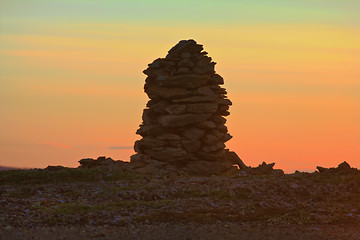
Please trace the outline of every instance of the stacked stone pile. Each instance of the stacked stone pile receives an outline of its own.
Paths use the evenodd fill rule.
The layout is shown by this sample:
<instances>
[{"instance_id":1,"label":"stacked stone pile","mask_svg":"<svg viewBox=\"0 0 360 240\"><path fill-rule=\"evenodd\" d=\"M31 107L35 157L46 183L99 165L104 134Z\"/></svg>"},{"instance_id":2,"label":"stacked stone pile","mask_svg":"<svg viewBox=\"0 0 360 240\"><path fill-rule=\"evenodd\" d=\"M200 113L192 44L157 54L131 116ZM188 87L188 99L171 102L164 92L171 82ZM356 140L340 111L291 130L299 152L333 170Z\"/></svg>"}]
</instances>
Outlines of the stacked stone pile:
<instances>
[{"instance_id":1,"label":"stacked stone pile","mask_svg":"<svg viewBox=\"0 0 360 240\"><path fill-rule=\"evenodd\" d=\"M227 91L219 85L225 84L223 78L214 71L215 64L203 49L202 45L197 44L194 40L182 40L168 52L166 58L159 58L152 62L144 72L147 76L144 89L150 99L144 109L142 118L143 122L137 132L143 138L135 142L134 150L138 153L131 157L131 162L139 171L174 170L182 169L187 172L198 174L214 174L223 172L232 167L235 162L242 168L246 168L237 155L225 148L225 143L232 138L227 129L225 116L229 115L229 107L233 103L226 97Z\"/></svg>"}]
</instances>

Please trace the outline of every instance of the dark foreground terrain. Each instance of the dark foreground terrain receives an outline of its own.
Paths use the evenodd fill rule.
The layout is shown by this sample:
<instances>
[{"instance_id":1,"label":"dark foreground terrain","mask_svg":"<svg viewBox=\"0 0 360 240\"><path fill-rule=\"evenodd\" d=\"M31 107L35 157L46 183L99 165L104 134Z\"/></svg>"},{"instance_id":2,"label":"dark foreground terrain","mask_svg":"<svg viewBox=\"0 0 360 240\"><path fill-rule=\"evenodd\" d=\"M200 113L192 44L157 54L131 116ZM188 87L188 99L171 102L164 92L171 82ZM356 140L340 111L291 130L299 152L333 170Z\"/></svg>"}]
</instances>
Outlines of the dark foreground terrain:
<instances>
[{"instance_id":1,"label":"dark foreground terrain","mask_svg":"<svg viewBox=\"0 0 360 240\"><path fill-rule=\"evenodd\" d=\"M96 169L23 170L0 171L0 239L360 239L360 171L352 171L348 173L299 173L288 175L254 176L240 176L236 173L219 176L197 177L183 175L177 176L144 176L126 173L113 169Z\"/></svg>"}]
</instances>

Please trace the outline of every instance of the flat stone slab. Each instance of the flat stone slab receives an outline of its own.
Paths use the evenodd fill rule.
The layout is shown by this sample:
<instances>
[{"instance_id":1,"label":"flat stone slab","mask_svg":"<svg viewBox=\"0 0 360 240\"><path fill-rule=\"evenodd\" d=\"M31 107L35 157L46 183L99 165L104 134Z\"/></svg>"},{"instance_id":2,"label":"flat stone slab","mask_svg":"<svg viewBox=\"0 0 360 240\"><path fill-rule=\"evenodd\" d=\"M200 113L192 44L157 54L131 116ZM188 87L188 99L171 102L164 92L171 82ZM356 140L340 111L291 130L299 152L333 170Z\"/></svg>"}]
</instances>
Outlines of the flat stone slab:
<instances>
[{"instance_id":1,"label":"flat stone slab","mask_svg":"<svg viewBox=\"0 0 360 240\"><path fill-rule=\"evenodd\" d=\"M165 149L161 149L153 151L150 156L155 159L161 161L165 161L170 162L183 159L186 158L187 154L186 151L183 150L178 148L163 148Z\"/></svg>"},{"instance_id":2,"label":"flat stone slab","mask_svg":"<svg viewBox=\"0 0 360 240\"><path fill-rule=\"evenodd\" d=\"M171 101L174 103L196 103L209 102L213 102L217 101L216 97L214 96L191 96L193 97L188 97L179 99L175 99Z\"/></svg>"},{"instance_id":3,"label":"flat stone slab","mask_svg":"<svg viewBox=\"0 0 360 240\"><path fill-rule=\"evenodd\" d=\"M183 88L177 87L163 87L154 85L146 88L145 92L147 93L150 98L157 97L168 99L179 98L186 97L190 96L191 92L188 90Z\"/></svg>"},{"instance_id":4,"label":"flat stone slab","mask_svg":"<svg viewBox=\"0 0 360 240\"><path fill-rule=\"evenodd\" d=\"M176 87L189 88L193 89L205 86L210 78L208 75L190 74L181 74L183 75L169 76L160 76L155 79L156 83L161 86L166 87Z\"/></svg>"},{"instance_id":5,"label":"flat stone slab","mask_svg":"<svg viewBox=\"0 0 360 240\"><path fill-rule=\"evenodd\" d=\"M189 125L195 123L203 121L211 117L211 114L182 114L180 115L170 115L160 116L158 119L159 122L162 126L167 127L181 127Z\"/></svg>"}]
</instances>

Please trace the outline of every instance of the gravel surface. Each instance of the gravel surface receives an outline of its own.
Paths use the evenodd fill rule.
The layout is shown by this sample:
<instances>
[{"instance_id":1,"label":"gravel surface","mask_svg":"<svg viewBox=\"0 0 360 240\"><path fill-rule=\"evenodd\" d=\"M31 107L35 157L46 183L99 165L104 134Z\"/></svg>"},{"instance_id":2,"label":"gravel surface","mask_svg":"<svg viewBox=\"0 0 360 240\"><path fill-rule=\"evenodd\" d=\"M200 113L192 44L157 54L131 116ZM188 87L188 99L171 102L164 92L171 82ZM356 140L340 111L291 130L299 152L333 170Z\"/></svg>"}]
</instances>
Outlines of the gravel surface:
<instances>
[{"instance_id":1,"label":"gravel surface","mask_svg":"<svg viewBox=\"0 0 360 240\"><path fill-rule=\"evenodd\" d=\"M184 240L213 239L260 240L277 240L281 239L292 240L307 240L311 239L322 240L356 240L360 239L360 225L349 226L339 225L283 225L273 226L251 225L246 225L234 223L227 224L168 224L113 227L115 226L107 226L91 227L87 226L81 227L52 227L33 229L24 229L0 230L0 239L55 239L113 239L149 239L165 239Z\"/></svg>"},{"instance_id":2,"label":"gravel surface","mask_svg":"<svg viewBox=\"0 0 360 240\"><path fill-rule=\"evenodd\" d=\"M176 177L160 176L147 177L143 176L132 176L108 177L114 172L110 172L104 177L95 176L92 181L81 179L76 180L64 177L60 182L52 183L42 181L32 182L34 178L13 181L8 175L0 176L0 239L360 239L360 174L356 172L344 175L336 174L303 173L279 176L262 176L244 177L235 175L204 177L178 176ZM49 176L56 179L58 173L54 172Z\"/></svg>"}]
</instances>

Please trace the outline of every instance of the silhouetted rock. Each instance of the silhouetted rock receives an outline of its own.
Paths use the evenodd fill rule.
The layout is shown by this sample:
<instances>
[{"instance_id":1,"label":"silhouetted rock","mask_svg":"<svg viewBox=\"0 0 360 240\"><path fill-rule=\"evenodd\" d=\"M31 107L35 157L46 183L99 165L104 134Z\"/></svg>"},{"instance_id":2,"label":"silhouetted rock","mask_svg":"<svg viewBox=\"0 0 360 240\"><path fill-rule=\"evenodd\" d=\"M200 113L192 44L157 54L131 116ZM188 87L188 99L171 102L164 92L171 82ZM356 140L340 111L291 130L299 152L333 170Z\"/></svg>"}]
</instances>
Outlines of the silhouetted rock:
<instances>
[{"instance_id":1,"label":"silhouetted rock","mask_svg":"<svg viewBox=\"0 0 360 240\"><path fill-rule=\"evenodd\" d=\"M259 164L259 166L254 168L250 167L247 168L246 171L248 175L283 175L284 173L284 171L280 169L273 169L273 168L275 164L276 163L272 163L268 164L265 162L261 163L263 164Z\"/></svg>"},{"instance_id":2,"label":"silhouetted rock","mask_svg":"<svg viewBox=\"0 0 360 240\"><path fill-rule=\"evenodd\" d=\"M153 61L144 72L147 76L145 82L144 89L150 99L143 112L142 123L137 131L143 138L135 142L134 148L137 154L131 156L131 161L139 173L152 172L156 170L173 169L190 173L205 175L222 173L232 168L232 164L238 164L242 170L246 166L236 154L227 150L225 144L232 136L227 132L225 116L229 115L228 109L232 102L226 97L227 91L218 85L224 84L223 78L214 71L215 64L203 49L202 45L197 44L194 40L183 40L170 49L166 58L159 58ZM163 163L160 168L159 161Z\"/></svg>"},{"instance_id":3,"label":"silhouetted rock","mask_svg":"<svg viewBox=\"0 0 360 240\"><path fill-rule=\"evenodd\" d=\"M230 163L238 165L240 170L246 170L248 168L238 156L235 152L229 151L226 156L229 162L232 162Z\"/></svg>"},{"instance_id":4,"label":"silhouetted rock","mask_svg":"<svg viewBox=\"0 0 360 240\"><path fill-rule=\"evenodd\" d=\"M346 174L353 173L358 171L360 171L355 168L351 168L351 166L345 161L338 165L338 167L334 168L326 168L319 166L317 166L317 171L318 169L319 173L324 173L341 174Z\"/></svg>"},{"instance_id":5,"label":"silhouetted rock","mask_svg":"<svg viewBox=\"0 0 360 240\"><path fill-rule=\"evenodd\" d=\"M92 166L93 164L94 166L94 161L96 160L89 158L84 158L86 159L82 159L78 162L80 163L80 167L84 168L88 168Z\"/></svg>"},{"instance_id":6,"label":"silhouetted rock","mask_svg":"<svg viewBox=\"0 0 360 240\"><path fill-rule=\"evenodd\" d=\"M58 165L56 166L49 166L44 169L44 170L51 171L56 171L68 169L70 168L62 166L60 165Z\"/></svg>"},{"instance_id":7,"label":"silhouetted rock","mask_svg":"<svg viewBox=\"0 0 360 240\"><path fill-rule=\"evenodd\" d=\"M121 160L116 160L116 161L111 158L106 158L105 156L101 156L96 159L97 160L90 158L81 159L79 162L80 164L79 168L89 168L108 167L116 167L121 169L125 171L130 171L131 169L130 165L129 167L129 162L119 161Z\"/></svg>"}]
</instances>

